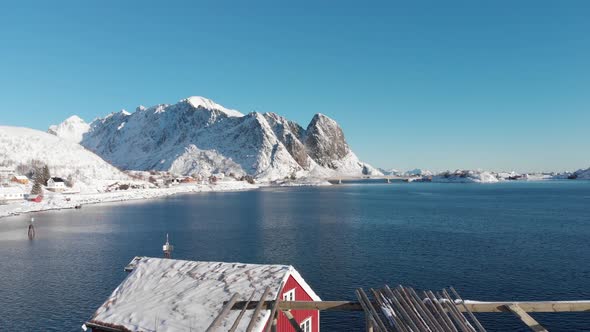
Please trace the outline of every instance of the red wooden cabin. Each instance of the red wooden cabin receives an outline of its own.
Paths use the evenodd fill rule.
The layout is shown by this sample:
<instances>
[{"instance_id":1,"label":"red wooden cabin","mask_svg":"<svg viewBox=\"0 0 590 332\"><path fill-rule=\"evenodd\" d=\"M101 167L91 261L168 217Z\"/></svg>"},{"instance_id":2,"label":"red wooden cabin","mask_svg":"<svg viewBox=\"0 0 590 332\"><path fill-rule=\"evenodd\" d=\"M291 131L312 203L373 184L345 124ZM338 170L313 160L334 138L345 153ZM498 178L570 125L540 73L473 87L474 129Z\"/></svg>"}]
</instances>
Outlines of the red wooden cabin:
<instances>
[{"instance_id":1,"label":"red wooden cabin","mask_svg":"<svg viewBox=\"0 0 590 332\"><path fill-rule=\"evenodd\" d=\"M283 300L288 301L322 301L292 266L190 261L157 258L137 257L124 269L130 273L85 325L94 332L133 331L205 331L209 328L215 327L211 331L228 331L235 323L238 331L246 331L248 324L253 324L253 331L263 331L272 323L271 310L265 309L257 313L252 309L245 310L244 314L240 317L240 310L233 310L221 315L228 301L235 297L238 301L259 300L267 288L269 292L265 301ZM319 332L319 310L290 310L291 314L304 332ZM279 311L275 332L283 332L295 330L286 316Z\"/></svg>"},{"instance_id":2,"label":"red wooden cabin","mask_svg":"<svg viewBox=\"0 0 590 332\"><path fill-rule=\"evenodd\" d=\"M302 286L293 276L289 276L280 293L280 299L286 301L319 301L319 299L311 289L308 289L309 285ZM315 310L292 310L291 313L297 321L304 332L317 332L320 330L319 315L319 311ZM277 326L277 332L290 332L294 331L287 317L280 311Z\"/></svg>"}]
</instances>

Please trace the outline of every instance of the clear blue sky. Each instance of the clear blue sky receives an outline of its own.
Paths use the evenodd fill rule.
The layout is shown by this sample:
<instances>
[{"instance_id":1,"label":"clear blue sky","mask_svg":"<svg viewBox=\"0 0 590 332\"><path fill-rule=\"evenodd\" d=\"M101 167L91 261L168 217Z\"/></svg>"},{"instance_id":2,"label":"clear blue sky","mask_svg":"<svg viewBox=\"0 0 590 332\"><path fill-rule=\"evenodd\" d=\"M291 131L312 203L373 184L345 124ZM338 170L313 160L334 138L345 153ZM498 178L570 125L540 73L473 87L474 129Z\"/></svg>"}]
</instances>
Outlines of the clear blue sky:
<instances>
[{"instance_id":1,"label":"clear blue sky","mask_svg":"<svg viewBox=\"0 0 590 332\"><path fill-rule=\"evenodd\" d=\"M383 2L313 1L215 1L135 1L13 1L0 3L0 123L43 129L75 113L88 120L122 109L134 110L136 106L175 102L187 96L201 95L242 111L277 112L306 126L314 114L321 111L340 122L351 146L362 159L380 167L445 169L472 168L530 170L562 170L590 167L590 1L387 1Z\"/></svg>"}]
</instances>

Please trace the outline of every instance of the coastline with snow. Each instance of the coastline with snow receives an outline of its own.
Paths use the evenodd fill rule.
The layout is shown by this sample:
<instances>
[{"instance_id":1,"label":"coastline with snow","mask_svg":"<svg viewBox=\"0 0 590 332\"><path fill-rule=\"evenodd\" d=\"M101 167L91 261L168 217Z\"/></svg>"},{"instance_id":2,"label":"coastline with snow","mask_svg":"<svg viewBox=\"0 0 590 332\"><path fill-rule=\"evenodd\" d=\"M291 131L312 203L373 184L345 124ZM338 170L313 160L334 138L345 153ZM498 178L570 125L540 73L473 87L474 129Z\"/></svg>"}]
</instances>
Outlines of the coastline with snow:
<instances>
[{"instance_id":1,"label":"coastline with snow","mask_svg":"<svg viewBox=\"0 0 590 332\"><path fill-rule=\"evenodd\" d=\"M72 209L79 205L95 204L136 200L146 200L166 197L179 194L215 192L231 192L257 189L262 186L241 181L223 181L214 185L210 184L184 184L167 188L132 189L111 192L89 193L83 193L70 195L62 194L54 194L46 195L42 202L19 201L11 202L5 205L0 205L0 218L17 215L51 210Z\"/></svg>"}]
</instances>

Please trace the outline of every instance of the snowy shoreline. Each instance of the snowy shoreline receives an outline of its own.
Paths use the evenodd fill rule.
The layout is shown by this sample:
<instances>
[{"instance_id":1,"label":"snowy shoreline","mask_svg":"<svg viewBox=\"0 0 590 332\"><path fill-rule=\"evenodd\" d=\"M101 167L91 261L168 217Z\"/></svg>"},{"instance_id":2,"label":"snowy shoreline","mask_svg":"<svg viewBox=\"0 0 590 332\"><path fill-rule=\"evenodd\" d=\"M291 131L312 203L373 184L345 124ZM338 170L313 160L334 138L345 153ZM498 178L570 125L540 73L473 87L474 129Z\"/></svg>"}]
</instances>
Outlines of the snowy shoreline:
<instances>
[{"instance_id":1,"label":"snowy shoreline","mask_svg":"<svg viewBox=\"0 0 590 332\"><path fill-rule=\"evenodd\" d=\"M239 181L221 181L215 185L195 184L184 184L168 188L140 189L135 189L111 192L93 193L86 193L70 195L54 194L46 196L43 201L38 203L34 202L26 201L11 202L6 205L0 205L0 219L6 217L19 215L29 213L46 211L51 210L72 209L79 205L95 204L139 200L145 200L165 197L180 194L198 193L207 192L232 192L259 189L261 185L254 185Z\"/></svg>"}]
</instances>

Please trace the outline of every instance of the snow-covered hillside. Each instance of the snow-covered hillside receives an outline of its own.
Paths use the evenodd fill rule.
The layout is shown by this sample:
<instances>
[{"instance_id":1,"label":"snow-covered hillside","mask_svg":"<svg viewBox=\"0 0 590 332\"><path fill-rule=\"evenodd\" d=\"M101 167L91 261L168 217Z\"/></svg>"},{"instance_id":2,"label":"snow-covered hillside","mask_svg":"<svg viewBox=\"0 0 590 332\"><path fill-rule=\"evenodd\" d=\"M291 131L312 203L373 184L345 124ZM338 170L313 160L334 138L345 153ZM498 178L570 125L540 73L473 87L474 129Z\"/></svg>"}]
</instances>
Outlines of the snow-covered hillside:
<instances>
[{"instance_id":1,"label":"snow-covered hillside","mask_svg":"<svg viewBox=\"0 0 590 332\"><path fill-rule=\"evenodd\" d=\"M4 164L10 164L15 167L21 164L26 164L33 160L38 160L48 165L51 175L64 178L71 177L76 182L81 182L87 185L92 185L107 180L118 180L129 179L126 175L103 160L98 156L76 143L36 130L20 127L0 126L0 161Z\"/></svg>"},{"instance_id":2,"label":"snow-covered hillside","mask_svg":"<svg viewBox=\"0 0 590 332\"><path fill-rule=\"evenodd\" d=\"M347 175L380 174L378 170L358 160L346 142L342 130L335 121L322 114L316 114L306 129L274 113L250 113L246 115L234 110L228 109L208 99L201 97L189 97L173 105L162 104L147 108L140 106L132 113L121 111L93 121L82 135L81 144L116 166L128 170L162 170L184 175L222 173L240 176L246 174L255 176L258 180L267 181L296 177ZM50 132L58 136L75 141L86 126L79 124L69 126L70 118L64 124L53 126ZM57 128L72 128L62 130Z\"/></svg>"}]
</instances>

